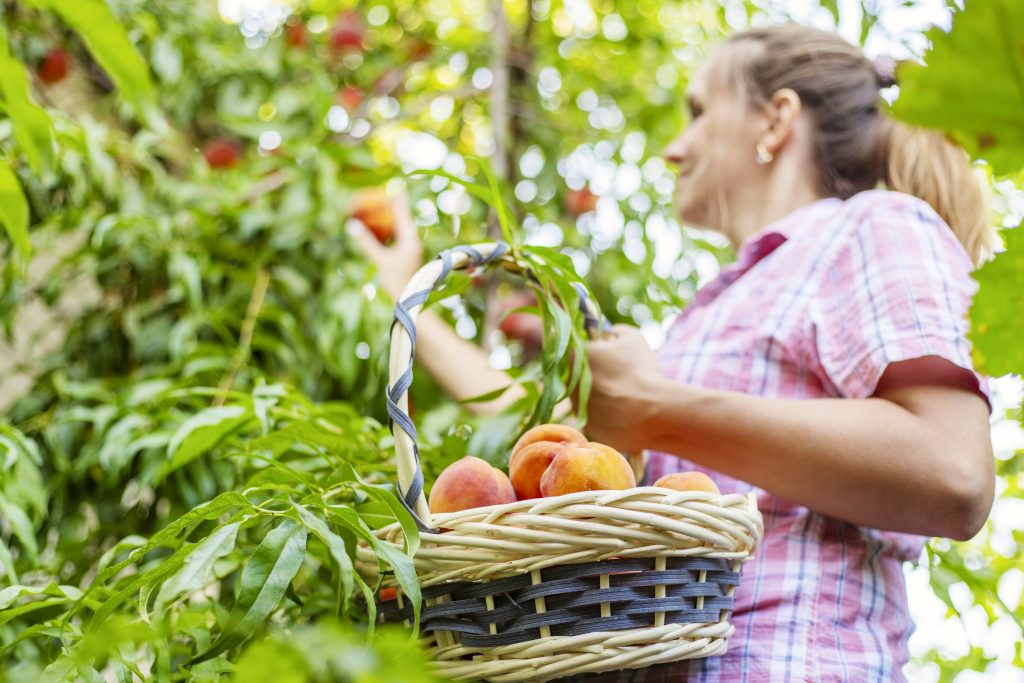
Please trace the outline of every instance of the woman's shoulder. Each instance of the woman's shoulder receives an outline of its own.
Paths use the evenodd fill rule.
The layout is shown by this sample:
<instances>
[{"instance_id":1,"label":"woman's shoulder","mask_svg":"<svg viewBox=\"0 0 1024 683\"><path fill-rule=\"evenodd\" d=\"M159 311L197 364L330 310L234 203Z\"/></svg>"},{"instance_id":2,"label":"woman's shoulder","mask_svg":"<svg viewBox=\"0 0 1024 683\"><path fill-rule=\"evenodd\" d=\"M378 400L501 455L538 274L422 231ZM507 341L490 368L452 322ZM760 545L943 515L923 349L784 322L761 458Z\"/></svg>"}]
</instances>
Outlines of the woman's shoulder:
<instances>
[{"instance_id":1,"label":"woman's shoulder","mask_svg":"<svg viewBox=\"0 0 1024 683\"><path fill-rule=\"evenodd\" d=\"M926 201L912 195L896 191L880 189L874 189L861 192L844 201L843 213L855 223L870 225L891 220L929 225L938 225L949 230L948 225Z\"/></svg>"},{"instance_id":2,"label":"woman's shoulder","mask_svg":"<svg viewBox=\"0 0 1024 683\"><path fill-rule=\"evenodd\" d=\"M905 193L880 189L863 191L846 200L840 213L841 218L835 226L839 240L863 250L885 252L891 257L912 256L918 253L936 255L940 252L956 261L963 261L968 268L971 260L950 227L931 205L919 198Z\"/></svg>"}]
</instances>

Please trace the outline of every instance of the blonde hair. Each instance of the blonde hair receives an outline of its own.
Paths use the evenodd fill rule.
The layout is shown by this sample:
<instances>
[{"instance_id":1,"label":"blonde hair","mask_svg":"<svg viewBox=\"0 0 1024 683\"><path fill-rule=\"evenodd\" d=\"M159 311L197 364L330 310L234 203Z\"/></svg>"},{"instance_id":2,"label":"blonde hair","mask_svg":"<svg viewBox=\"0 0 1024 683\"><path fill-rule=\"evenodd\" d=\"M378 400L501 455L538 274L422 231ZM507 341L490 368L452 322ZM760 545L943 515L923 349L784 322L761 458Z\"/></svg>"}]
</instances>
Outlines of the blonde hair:
<instances>
[{"instance_id":1,"label":"blonde hair","mask_svg":"<svg viewBox=\"0 0 1024 683\"><path fill-rule=\"evenodd\" d=\"M816 122L814 146L820 194L844 199L883 182L889 189L913 195L927 202L950 227L976 265L991 253L995 235L989 216L987 196L965 150L937 132L916 127L892 119L881 109L880 87L886 83L860 49L833 33L795 24L787 24L738 32L727 40L721 65L729 71L727 82L736 83L737 94L751 106L764 106L775 92L786 87L795 91Z\"/></svg>"}]
</instances>

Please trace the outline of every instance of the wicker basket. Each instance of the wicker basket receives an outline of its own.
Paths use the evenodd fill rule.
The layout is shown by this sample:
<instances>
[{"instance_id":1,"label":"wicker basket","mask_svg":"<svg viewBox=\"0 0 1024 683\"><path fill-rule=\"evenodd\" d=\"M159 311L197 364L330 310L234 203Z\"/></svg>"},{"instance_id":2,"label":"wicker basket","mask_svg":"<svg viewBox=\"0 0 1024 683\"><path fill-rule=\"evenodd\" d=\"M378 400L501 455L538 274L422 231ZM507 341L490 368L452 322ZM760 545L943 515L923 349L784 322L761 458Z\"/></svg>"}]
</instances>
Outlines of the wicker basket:
<instances>
[{"instance_id":1,"label":"wicker basket","mask_svg":"<svg viewBox=\"0 0 1024 683\"><path fill-rule=\"evenodd\" d=\"M453 270L499 264L512 270L524 270L502 242L450 249L423 267L412 279L398 303L391 336L388 406L395 442L401 496L424 530L444 529L444 533L424 534L414 560L425 598L420 627L439 673L455 679L502 681L546 680L586 672L614 671L724 653L733 630L728 620L742 563L749 558L764 530L753 494L714 495L702 492L682 492L648 486L622 491L592 491L430 516L426 503L414 427L408 415L407 392L411 382L416 316L432 290ZM413 611L400 595L378 604L382 621L411 621ZM396 524L377 530L380 538L401 548L402 529ZM377 564L372 549L358 548L359 566L372 570ZM596 331L597 318L581 289L589 329Z\"/></svg>"}]
</instances>

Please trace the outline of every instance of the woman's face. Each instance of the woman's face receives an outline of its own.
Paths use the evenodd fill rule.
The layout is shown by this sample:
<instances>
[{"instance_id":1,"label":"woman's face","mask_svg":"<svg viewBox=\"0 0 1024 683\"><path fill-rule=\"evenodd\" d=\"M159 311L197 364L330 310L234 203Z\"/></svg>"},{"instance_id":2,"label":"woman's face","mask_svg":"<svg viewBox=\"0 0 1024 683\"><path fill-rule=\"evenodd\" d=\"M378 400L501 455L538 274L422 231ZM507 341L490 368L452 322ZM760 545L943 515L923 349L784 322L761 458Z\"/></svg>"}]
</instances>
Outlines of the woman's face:
<instances>
[{"instance_id":1,"label":"woman's face","mask_svg":"<svg viewBox=\"0 0 1024 683\"><path fill-rule=\"evenodd\" d=\"M750 111L728 82L719 52L697 69L689 82L687 104L690 111L690 122L663 152L665 159L678 167L675 206L682 221L690 225L722 231L726 230L731 210L741 193L749 194L751 183L764 182L755 160L758 134L764 118Z\"/></svg>"}]
</instances>

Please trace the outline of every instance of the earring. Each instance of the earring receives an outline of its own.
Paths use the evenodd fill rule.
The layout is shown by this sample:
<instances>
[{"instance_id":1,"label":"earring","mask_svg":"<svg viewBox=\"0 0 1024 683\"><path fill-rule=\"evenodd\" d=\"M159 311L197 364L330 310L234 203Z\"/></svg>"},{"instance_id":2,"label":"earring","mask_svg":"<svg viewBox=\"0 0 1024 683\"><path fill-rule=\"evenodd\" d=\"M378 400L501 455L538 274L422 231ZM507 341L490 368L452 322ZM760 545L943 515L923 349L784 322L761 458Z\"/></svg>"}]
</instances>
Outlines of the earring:
<instances>
[{"instance_id":1,"label":"earring","mask_svg":"<svg viewBox=\"0 0 1024 683\"><path fill-rule=\"evenodd\" d=\"M771 163L774 157L772 153L767 149L764 143L758 143L756 147L756 162L760 165L765 165Z\"/></svg>"}]
</instances>

